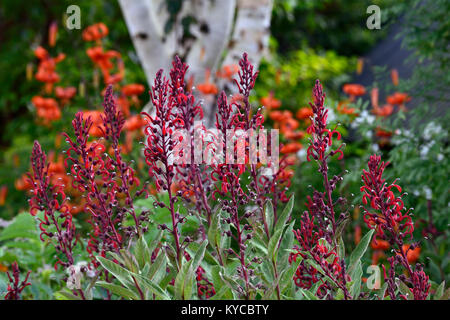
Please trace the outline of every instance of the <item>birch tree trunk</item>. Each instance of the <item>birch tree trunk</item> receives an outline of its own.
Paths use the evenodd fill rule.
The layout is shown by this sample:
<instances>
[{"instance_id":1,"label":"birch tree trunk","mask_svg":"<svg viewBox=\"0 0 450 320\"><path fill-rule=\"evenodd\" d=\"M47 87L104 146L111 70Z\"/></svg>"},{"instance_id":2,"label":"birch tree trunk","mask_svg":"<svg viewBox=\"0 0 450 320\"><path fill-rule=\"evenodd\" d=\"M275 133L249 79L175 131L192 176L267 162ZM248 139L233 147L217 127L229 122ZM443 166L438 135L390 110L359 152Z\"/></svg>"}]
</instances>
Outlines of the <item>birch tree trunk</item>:
<instances>
[{"instance_id":1,"label":"birch tree trunk","mask_svg":"<svg viewBox=\"0 0 450 320\"><path fill-rule=\"evenodd\" d=\"M183 1L181 10L177 14L173 27L168 33L164 33L164 27L170 17L166 7L166 0L118 0L133 43L150 86L157 71L162 68L167 72L170 68L173 57L177 54L190 65L187 77L194 77L195 83L200 83L204 81L205 71L210 69L212 76L223 65L238 64L243 52L247 52L252 63L257 67L262 57L267 51L271 13L274 0L187 0ZM184 17L193 17L195 22L189 26L189 31L195 39L183 39L183 28L182 21ZM205 106L206 118L210 118L215 111L215 97L206 97ZM226 49L227 55L223 57ZM150 109L148 104L145 109Z\"/></svg>"}]
</instances>

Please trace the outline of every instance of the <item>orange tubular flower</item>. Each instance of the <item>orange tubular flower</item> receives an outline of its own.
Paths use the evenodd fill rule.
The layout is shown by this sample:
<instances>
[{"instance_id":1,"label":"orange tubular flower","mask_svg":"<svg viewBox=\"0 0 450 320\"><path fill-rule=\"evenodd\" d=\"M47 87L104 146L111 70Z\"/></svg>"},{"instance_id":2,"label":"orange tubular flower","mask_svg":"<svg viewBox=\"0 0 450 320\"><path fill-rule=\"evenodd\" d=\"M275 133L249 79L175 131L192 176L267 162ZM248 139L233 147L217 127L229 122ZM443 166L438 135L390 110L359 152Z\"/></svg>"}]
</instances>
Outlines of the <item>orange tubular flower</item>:
<instances>
[{"instance_id":1,"label":"orange tubular flower","mask_svg":"<svg viewBox=\"0 0 450 320\"><path fill-rule=\"evenodd\" d=\"M292 142L285 145L280 149L280 153L285 154L295 153L301 149L303 148L302 144L301 144L297 142Z\"/></svg>"},{"instance_id":2,"label":"orange tubular flower","mask_svg":"<svg viewBox=\"0 0 450 320\"><path fill-rule=\"evenodd\" d=\"M308 119L313 116L313 112L311 108L307 107L303 107L299 109L296 114L296 117L301 120Z\"/></svg>"},{"instance_id":3,"label":"orange tubular flower","mask_svg":"<svg viewBox=\"0 0 450 320\"><path fill-rule=\"evenodd\" d=\"M197 85L198 90L204 94L206 95L211 94L217 94L218 90L216 86L212 83L210 83L210 72L208 69L205 74L206 74L205 78L205 82L202 83Z\"/></svg>"},{"instance_id":4,"label":"orange tubular flower","mask_svg":"<svg viewBox=\"0 0 450 320\"><path fill-rule=\"evenodd\" d=\"M360 225L358 225L355 227L354 236L354 242L356 245L359 244L359 243L361 239L362 234L362 230Z\"/></svg>"},{"instance_id":5,"label":"orange tubular flower","mask_svg":"<svg viewBox=\"0 0 450 320\"><path fill-rule=\"evenodd\" d=\"M51 23L49 27L49 31L48 42L50 47L54 47L56 43L57 32L58 30L57 22L55 21Z\"/></svg>"},{"instance_id":6,"label":"orange tubular flower","mask_svg":"<svg viewBox=\"0 0 450 320\"><path fill-rule=\"evenodd\" d=\"M354 101L355 99L355 97L364 95L366 92L365 87L359 84L345 84L343 87L343 92L350 96L350 101Z\"/></svg>"},{"instance_id":7,"label":"orange tubular flower","mask_svg":"<svg viewBox=\"0 0 450 320\"><path fill-rule=\"evenodd\" d=\"M107 36L109 32L109 31L105 24L103 23L96 23L96 24L89 26L83 30L82 36L84 41L95 41L99 44L101 39Z\"/></svg>"},{"instance_id":8,"label":"orange tubular flower","mask_svg":"<svg viewBox=\"0 0 450 320\"><path fill-rule=\"evenodd\" d=\"M269 110L273 109L277 109L281 107L281 101L275 98L273 92L270 92L269 95L260 99L261 104L267 108Z\"/></svg>"},{"instance_id":9,"label":"orange tubular flower","mask_svg":"<svg viewBox=\"0 0 450 320\"><path fill-rule=\"evenodd\" d=\"M8 189L6 185L4 185L0 187L0 206L3 206L5 203L8 191Z\"/></svg>"},{"instance_id":10,"label":"orange tubular flower","mask_svg":"<svg viewBox=\"0 0 450 320\"><path fill-rule=\"evenodd\" d=\"M397 70L396 69L392 69L391 71L391 75L392 83L395 85L393 86L397 86L399 82L399 75Z\"/></svg>"}]
</instances>

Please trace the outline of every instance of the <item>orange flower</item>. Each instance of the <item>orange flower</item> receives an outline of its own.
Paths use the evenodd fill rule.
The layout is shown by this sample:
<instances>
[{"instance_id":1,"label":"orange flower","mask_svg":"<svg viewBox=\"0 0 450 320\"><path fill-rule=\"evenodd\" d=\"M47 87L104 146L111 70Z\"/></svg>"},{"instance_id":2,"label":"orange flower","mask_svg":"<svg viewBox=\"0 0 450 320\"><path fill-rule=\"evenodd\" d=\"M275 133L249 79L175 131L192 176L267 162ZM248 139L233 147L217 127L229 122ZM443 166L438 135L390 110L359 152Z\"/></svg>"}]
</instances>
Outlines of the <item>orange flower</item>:
<instances>
[{"instance_id":1,"label":"orange flower","mask_svg":"<svg viewBox=\"0 0 450 320\"><path fill-rule=\"evenodd\" d=\"M376 136L381 137L388 137L392 136L392 132L380 129L381 128L377 128L376 131Z\"/></svg>"},{"instance_id":2,"label":"orange flower","mask_svg":"<svg viewBox=\"0 0 450 320\"><path fill-rule=\"evenodd\" d=\"M197 85L198 90L204 94L217 94L218 90L216 86L212 83L210 83L210 72L208 69L205 74L205 82L202 83Z\"/></svg>"},{"instance_id":3,"label":"orange flower","mask_svg":"<svg viewBox=\"0 0 450 320\"><path fill-rule=\"evenodd\" d=\"M58 104L56 100L52 98L44 98L40 96L35 96L32 98L32 102L35 106L37 110L37 116L44 119L44 123L47 124L52 121L59 120L61 117L61 112L59 108Z\"/></svg>"},{"instance_id":4,"label":"orange flower","mask_svg":"<svg viewBox=\"0 0 450 320\"><path fill-rule=\"evenodd\" d=\"M378 101L379 95L379 89L377 88L373 88L371 91L371 99L372 107L375 109L379 107Z\"/></svg>"},{"instance_id":5,"label":"orange flower","mask_svg":"<svg viewBox=\"0 0 450 320\"><path fill-rule=\"evenodd\" d=\"M420 255L421 249L420 247L416 247L415 249L411 250L408 250L409 248L411 246L408 244L406 244L402 246L403 251L406 251L407 249L408 251L407 254L407 259L410 264L414 264L418 260ZM399 254L398 252L397 254Z\"/></svg>"},{"instance_id":6,"label":"orange flower","mask_svg":"<svg viewBox=\"0 0 450 320\"><path fill-rule=\"evenodd\" d=\"M23 174L20 178L16 180L14 184L16 189L20 191L27 191L32 189L33 187L33 186L30 182L28 176L25 174Z\"/></svg>"},{"instance_id":7,"label":"orange flower","mask_svg":"<svg viewBox=\"0 0 450 320\"><path fill-rule=\"evenodd\" d=\"M59 81L60 79L59 75L56 72L56 64L60 62L65 59L65 55L60 53L57 57L53 58L48 54L47 50L41 47L39 47L34 50L35 55L40 61L35 77L38 81L46 83L45 89L47 93L51 93L54 83Z\"/></svg>"},{"instance_id":8,"label":"orange flower","mask_svg":"<svg viewBox=\"0 0 450 320\"><path fill-rule=\"evenodd\" d=\"M377 250L384 250L382 251L389 249L390 245L388 241L383 240L374 238L371 243L371 245L372 249ZM375 242L376 239L376 244Z\"/></svg>"},{"instance_id":9,"label":"orange flower","mask_svg":"<svg viewBox=\"0 0 450 320\"><path fill-rule=\"evenodd\" d=\"M355 97L364 95L366 92L365 87L359 84L345 84L343 87L343 91L348 95L350 96L350 101L354 101Z\"/></svg>"},{"instance_id":10,"label":"orange flower","mask_svg":"<svg viewBox=\"0 0 450 320\"><path fill-rule=\"evenodd\" d=\"M398 105L401 110L406 111L406 109L404 105L407 102L411 100L411 97L406 93L395 92L394 94L387 97L387 102L392 105Z\"/></svg>"},{"instance_id":11,"label":"orange flower","mask_svg":"<svg viewBox=\"0 0 450 320\"><path fill-rule=\"evenodd\" d=\"M105 84L113 84L118 82L122 80L124 75L124 65L119 52L111 50L105 52L101 46L87 48L86 52L95 65L99 67L102 72ZM112 59L117 59L117 65L118 73L114 75L110 75L110 71L114 66Z\"/></svg>"},{"instance_id":12,"label":"orange flower","mask_svg":"<svg viewBox=\"0 0 450 320\"><path fill-rule=\"evenodd\" d=\"M83 111L83 117L85 120L89 117L90 117L93 123L89 131L89 134L95 137L102 137L103 133L102 129L104 130L102 117L101 119L102 112L98 110L90 110L86 111Z\"/></svg>"},{"instance_id":13,"label":"orange flower","mask_svg":"<svg viewBox=\"0 0 450 320\"><path fill-rule=\"evenodd\" d=\"M55 96L61 100L61 104L63 105L67 103L75 96L76 92L76 88L74 87L67 87L65 88L58 86L55 89Z\"/></svg>"},{"instance_id":14,"label":"orange flower","mask_svg":"<svg viewBox=\"0 0 450 320\"><path fill-rule=\"evenodd\" d=\"M355 108L348 108L348 104L347 106L346 102L339 102L338 106L337 107L337 111L342 114L357 115L356 110Z\"/></svg>"},{"instance_id":15,"label":"orange flower","mask_svg":"<svg viewBox=\"0 0 450 320\"><path fill-rule=\"evenodd\" d=\"M281 180L289 180L294 176L294 172L293 170L289 168L285 168L284 170L280 171L279 176L278 174L278 179Z\"/></svg>"},{"instance_id":16,"label":"orange flower","mask_svg":"<svg viewBox=\"0 0 450 320\"><path fill-rule=\"evenodd\" d=\"M140 84L129 84L122 87L122 93L126 96L127 96L131 97L132 101L135 105L139 105L140 102L138 98L138 95L141 95L145 90L145 89L144 85Z\"/></svg>"},{"instance_id":17,"label":"orange flower","mask_svg":"<svg viewBox=\"0 0 450 320\"><path fill-rule=\"evenodd\" d=\"M303 148L302 144L301 144L297 142L292 142L285 145L280 149L280 153L285 154L295 153L301 149Z\"/></svg>"},{"instance_id":18,"label":"orange flower","mask_svg":"<svg viewBox=\"0 0 450 320\"><path fill-rule=\"evenodd\" d=\"M229 64L231 65L226 65L224 66L216 73L217 77L226 79L231 80L232 80L232 76L238 72L239 70L239 66L235 64Z\"/></svg>"},{"instance_id":19,"label":"orange flower","mask_svg":"<svg viewBox=\"0 0 450 320\"><path fill-rule=\"evenodd\" d=\"M285 136L288 139L295 140L302 139L304 136L304 132L302 131L290 131L286 133Z\"/></svg>"},{"instance_id":20,"label":"orange flower","mask_svg":"<svg viewBox=\"0 0 450 320\"><path fill-rule=\"evenodd\" d=\"M286 134L297 129L299 126L299 122L291 117L290 117L282 120L280 129L281 133Z\"/></svg>"},{"instance_id":21,"label":"orange flower","mask_svg":"<svg viewBox=\"0 0 450 320\"><path fill-rule=\"evenodd\" d=\"M399 75L397 70L396 69L392 69L391 71L391 75L392 83L395 85L393 86L397 86L399 82Z\"/></svg>"},{"instance_id":22,"label":"orange flower","mask_svg":"<svg viewBox=\"0 0 450 320\"><path fill-rule=\"evenodd\" d=\"M49 27L49 31L48 42L50 47L54 47L56 43L57 32L58 30L57 22L55 21L51 23Z\"/></svg>"},{"instance_id":23,"label":"orange flower","mask_svg":"<svg viewBox=\"0 0 450 320\"><path fill-rule=\"evenodd\" d=\"M378 116L382 116L384 117L388 116L393 113L394 108L392 105L388 104L387 104L382 107L376 108L373 109L372 112L373 113Z\"/></svg>"},{"instance_id":24,"label":"orange flower","mask_svg":"<svg viewBox=\"0 0 450 320\"><path fill-rule=\"evenodd\" d=\"M356 245L359 244L359 243L361 239L362 232L361 227L362 226L358 225L355 227L354 238L354 242Z\"/></svg>"},{"instance_id":25,"label":"orange flower","mask_svg":"<svg viewBox=\"0 0 450 320\"><path fill-rule=\"evenodd\" d=\"M130 114L130 103L128 99L124 96L119 96L116 100L117 105L119 109L124 115L126 117L128 117Z\"/></svg>"},{"instance_id":26,"label":"orange flower","mask_svg":"<svg viewBox=\"0 0 450 320\"><path fill-rule=\"evenodd\" d=\"M124 128L126 130L130 131L134 131L138 130L144 126L146 125L146 121L139 115L133 115L125 121Z\"/></svg>"},{"instance_id":27,"label":"orange flower","mask_svg":"<svg viewBox=\"0 0 450 320\"><path fill-rule=\"evenodd\" d=\"M135 84L129 84L122 87L122 93L127 96L139 95L143 93L145 91L145 87L141 84L137 84L133 83Z\"/></svg>"},{"instance_id":28,"label":"orange flower","mask_svg":"<svg viewBox=\"0 0 450 320\"><path fill-rule=\"evenodd\" d=\"M281 101L275 98L273 92L270 92L269 95L260 99L261 104L270 110L273 109L278 109L280 106L281 108Z\"/></svg>"},{"instance_id":29,"label":"orange flower","mask_svg":"<svg viewBox=\"0 0 450 320\"><path fill-rule=\"evenodd\" d=\"M303 107L299 109L296 114L296 117L301 120L306 119L308 119L314 115L312 109L308 107Z\"/></svg>"},{"instance_id":30,"label":"orange flower","mask_svg":"<svg viewBox=\"0 0 450 320\"><path fill-rule=\"evenodd\" d=\"M3 206L5 203L8 191L8 189L6 185L4 185L0 187L0 206Z\"/></svg>"},{"instance_id":31,"label":"orange flower","mask_svg":"<svg viewBox=\"0 0 450 320\"><path fill-rule=\"evenodd\" d=\"M377 265L380 259L385 257L385 253L384 252L380 250L377 250L373 252L372 257L372 265Z\"/></svg>"},{"instance_id":32,"label":"orange flower","mask_svg":"<svg viewBox=\"0 0 450 320\"><path fill-rule=\"evenodd\" d=\"M84 29L82 35L84 41L95 41L100 42L100 38L101 39L108 35L109 31L105 24L103 23L96 23Z\"/></svg>"},{"instance_id":33,"label":"orange flower","mask_svg":"<svg viewBox=\"0 0 450 320\"><path fill-rule=\"evenodd\" d=\"M238 93L234 94L231 98L230 104L237 104L235 103L243 102L243 95L242 95Z\"/></svg>"},{"instance_id":34,"label":"orange flower","mask_svg":"<svg viewBox=\"0 0 450 320\"><path fill-rule=\"evenodd\" d=\"M278 122L282 122L287 120L288 119L292 118L292 112L291 112L287 110L282 111L274 110L276 111L271 111L269 114L269 116L273 121Z\"/></svg>"},{"instance_id":35,"label":"orange flower","mask_svg":"<svg viewBox=\"0 0 450 320\"><path fill-rule=\"evenodd\" d=\"M357 70L356 70L358 75L362 73L364 64L364 60L363 58L359 58L357 61Z\"/></svg>"}]
</instances>

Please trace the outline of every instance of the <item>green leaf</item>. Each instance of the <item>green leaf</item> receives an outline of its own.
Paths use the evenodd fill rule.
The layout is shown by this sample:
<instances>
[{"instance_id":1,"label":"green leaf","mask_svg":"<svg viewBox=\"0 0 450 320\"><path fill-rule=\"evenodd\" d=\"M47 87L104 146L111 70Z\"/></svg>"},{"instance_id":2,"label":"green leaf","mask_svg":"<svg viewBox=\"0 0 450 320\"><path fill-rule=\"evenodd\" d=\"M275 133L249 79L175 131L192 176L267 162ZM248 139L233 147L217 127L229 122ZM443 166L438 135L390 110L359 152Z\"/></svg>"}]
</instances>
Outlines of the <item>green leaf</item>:
<instances>
[{"instance_id":1,"label":"green leaf","mask_svg":"<svg viewBox=\"0 0 450 320\"><path fill-rule=\"evenodd\" d=\"M381 288L379 290L377 294L380 298L380 300L384 300L386 289L387 291L388 284L386 281Z\"/></svg>"},{"instance_id":2,"label":"green leaf","mask_svg":"<svg viewBox=\"0 0 450 320\"><path fill-rule=\"evenodd\" d=\"M108 290L112 293L120 297L131 300L139 300L139 298L138 294L137 294L131 290L115 284L106 282L104 281L98 281L96 284Z\"/></svg>"},{"instance_id":3,"label":"green leaf","mask_svg":"<svg viewBox=\"0 0 450 320\"><path fill-rule=\"evenodd\" d=\"M439 286L436 290L434 297L434 300L440 300L440 299L442 296L444 292L445 286L445 279Z\"/></svg>"},{"instance_id":4,"label":"green leaf","mask_svg":"<svg viewBox=\"0 0 450 320\"><path fill-rule=\"evenodd\" d=\"M202 261L205 254L206 246L208 245L208 241L206 240L204 240L200 246L194 257L192 265L192 268L194 272L196 271Z\"/></svg>"},{"instance_id":5,"label":"green leaf","mask_svg":"<svg viewBox=\"0 0 450 320\"><path fill-rule=\"evenodd\" d=\"M65 290L60 290L62 291L55 292L54 295L57 301L58 300L82 300L81 297L77 296L76 296L72 293Z\"/></svg>"},{"instance_id":6,"label":"green leaf","mask_svg":"<svg viewBox=\"0 0 450 320\"><path fill-rule=\"evenodd\" d=\"M413 300L414 298L412 293L407 285L402 281L398 279L397 278L396 284L397 282L397 286L401 294L405 295L408 300Z\"/></svg>"},{"instance_id":7,"label":"green leaf","mask_svg":"<svg viewBox=\"0 0 450 320\"><path fill-rule=\"evenodd\" d=\"M309 291L305 289L300 288L299 290L307 300L319 300L319 298Z\"/></svg>"},{"instance_id":8,"label":"green leaf","mask_svg":"<svg viewBox=\"0 0 450 320\"><path fill-rule=\"evenodd\" d=\"M269 200L267 201L266 201L264 210L265 220L266 221L269 233L269 235L272 235L273 231L274 215L274 209L271 201Z\"/></svg>"},{"instance_id":9,"label":"green leaf","mask_svg":"<svg viewBox=\"0 0 450 320\"><path fill-rule=\"evenodd\" d=\"M170 298L167 294L165 290L162 289L159 285L140 275L132 273L133 276L141 287L141 288L149 291L154 294L159 298L165 300L170 300Z\"/></svg>"},{"instance_id":10,"label":"green leaf","mask_svg":"<svg viewBox=\"0 0 450 320\"><path fill-rule=\"evenodd\" d=\"M218 211L217 213L212 215L212 217L211 224L208 230L208 236L209 242L213 247L217 247L213 249L215 249L220 246L220 215Z\"/></svg>"},{"instance_id":11,"label":"green leaf","mask_svg":"<svg viewBox=\"0 0 450 320\"><path fill-rule=\"evenodd\" d=\"M0 232L0 241L11 239L21 238L30 239L34 239L38 238L36 227L36 223L33 217L28 213L21 213L14 218L13 222Z\"/></svg>"},{"instance_id":12,"label":"green leaf","mask_svg":"<svg viewBox=\"0 0 450 320\"><path fill-rule=\"evenodd\" d=\"M440 300L449 300L450 298L450 288L447 288L443 294L439 299Z\"/></svg>"},{"instance_id":13,"label":"green leaf","mask_svg":"<svg viewBox=\"0 0 450 320\"><path fill-rule=\"evenodd\" d=\"M140 236L136 243L134 250L134 254L140 269L142 269L145 265L147 261L151 261L151 253L149 252L147 244L143 236Z\"/></svg>"},{"instance_id":14,"label":"green leaf","mask_svg":"<svg viewBox=\"0 0 450 320\"><path fill-rule=\"evenodd\" d=\"M162 273L161 270L163 270L165 274L166 270L167 262L166 257L163 253L159 253L155 260L151 265L148 274L147 272L147 277L151 280L159 282L154 279L157 274Z\"/></svg>"},{"instance_id":15,"label":"green leaf","mask_svg":"<svg viewBox=\"0 0 450 320\"><path fill-rule=\"evenodd\" d=\"M193 259L190 260L190 261L182 263L181 269L180 270L175 280L174 287L174 298L178 300L181 300L186 299L185 294L185 288L189 286L190 285L186 285L186 282L190 280L188 275L193 273L192 265L193 261Z\"/></svg>"},{"instance_id":16,"label":"green leaf","mask_svg":"<svg viewBox=\"0 0 450 320\"><path fill-rule=\"evenodd\" d=\"M278 251L278 247L281 237L283 233L283 229L281 228L282 229L277 229L272 237L270 238L268 248L268 258L272 260L274 262L276 262L277 258Z\"/></svg>"},{"instance_id":17,"label":"green leaf","mask_svg":"<svg viewBox=\"0 0 450 320\"><path fill-rule=\"evenodd\" d=\"M129 271L128 270L113 262L105 258L98 256L97 259L104 268L109 272L121 283L129 289L134 287L134 282L133 282Z\"/></svg>"},{"instance_id":18,"label":"green leaf","mask_svg":"<svg viewBox=\"0 0 450 320\"><path fill-rule=\"evenodd\" d=\"M296 261L292 263L292 264L284 273L280 275L281 280L280 281L280 288L282 291L289 285L293 282L293 278L295 273L303 259L299 254L296 258Z\"/></svg>"},{"instance_id":19,"label":"green leaf","mask_svg":"<svg viewBox=\"0 0 450 320\"><path fill-rule=\"evenodd\" d=\"M288 260L289 256L289 252L288 250L293 248L294 242L294 238L293 227L295 223L294 219L287 228L282 237L278 254L278 260L277 267L279 266L281 271L284 267L289 268L289 264Z\"/></svg>"},{"instance_id":20,"label":"green leaf","mask_svg":"<svg viewBox=\"0 0 450 320\"><path fill-rule=\"evenodd\" d=\"M352 284L350 290L350 295L351 295L353 299L357 299L359 296L361 288L361 280L363 273L361 262L359 259L355 268L354 267L354 272L350 275L352 279Z\"/></svg>"},{"instance_id":21,"label":"green leaf","mask_svg":"<svg viewBox=\"0 0 450 320\"><path fill-rule=\"evenodd\" d=\"M280 229L283 229L286 223L290 216L293 209L294 203L294 195L292 195L281 214L277 217L277 223L276 221L274 232L275 232Z\"/></svg>"},{"instance_id":22,"label":"green leaf","mask_svg":"<svg viewBox=\"0 0 450 320\"><path fill-rule=\"evenodd\" d=\"M366 251L371 240L374 231L373 229L366 233L352 253L351 252L349 263L349 267L348 272L351 273Z\"/></svg>"}]
</instances>

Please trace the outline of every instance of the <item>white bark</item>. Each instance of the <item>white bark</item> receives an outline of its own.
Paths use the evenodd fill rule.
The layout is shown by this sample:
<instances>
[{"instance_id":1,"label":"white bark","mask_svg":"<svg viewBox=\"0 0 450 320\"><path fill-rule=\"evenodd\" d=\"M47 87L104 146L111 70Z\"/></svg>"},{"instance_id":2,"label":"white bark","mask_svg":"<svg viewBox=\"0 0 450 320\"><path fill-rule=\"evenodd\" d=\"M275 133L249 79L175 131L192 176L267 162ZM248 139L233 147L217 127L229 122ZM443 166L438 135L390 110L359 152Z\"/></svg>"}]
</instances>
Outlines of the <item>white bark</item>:
<instances>
[{"instance_id":1,"label":"white bark","mask_svg":"<svg viewBox=\"0 0 450 320\"><path fill-rule=\"evenodd\" d=\"M170 65L170 61L166 47L163 41L163 31L155 20L153 15L156 11L156 5L154 1L150 0L119 0L120 5L132 40L138 56L140 60L148 82L150 85L157 71L162 68L166 70Z\"/></svg>"},{"instance_id":2,"label":"white bark","mask_svg":"<svg viewBox=\"0 0 450 320\"><path fill-rule=\"evenodd\" d=\"M135 48L144 70L149 86L151 84L157 71L163 67L167 75L174 55L178 54L184 57L189 66L188 77L194 76L195 83L203 82L206 69L211 70L212 74L221 66L225 65L238 64L243 52L247 52L250 60L257 68L262 57L266 53L268 42L270 22L273 0L185 0L172 30L168 34L164 34L164 27L169 16L165 8L165 0L119 0L120 5ZM187 15L195 16L197 23L189 31L197 37L194 42L182 44L181 39L183 32L181 24L181 18ZM208 116L213 110L214 100L205 105ZM235 14L237 15L233 33L231 36ZM227 49L227 54L222 62L222 56L225 49ZM207 27L200 28L201 24ZM144 108L148 111L149 105Z\"/></svg>"},{"instance_id":3,"label":"white bark","mask_svg":"<svg viewBox=\"0 0 450 320\"><path fill-rule=\"evenodd\" d=\"M237 17L232 38L228 46L228 51L222 65L238 64L241 58L243 53L247 52L250 61L257 70L260 61L263 56L267 54L268 44L270 32L270 23L273 4L273 0L237 0Z\"/></svg>"}]
</instances>

